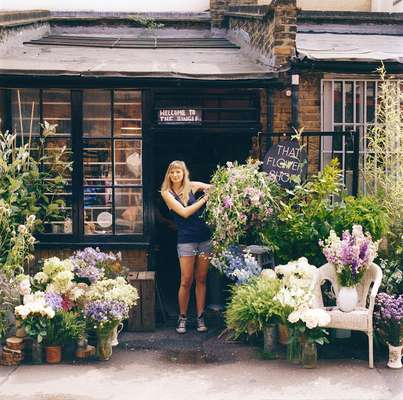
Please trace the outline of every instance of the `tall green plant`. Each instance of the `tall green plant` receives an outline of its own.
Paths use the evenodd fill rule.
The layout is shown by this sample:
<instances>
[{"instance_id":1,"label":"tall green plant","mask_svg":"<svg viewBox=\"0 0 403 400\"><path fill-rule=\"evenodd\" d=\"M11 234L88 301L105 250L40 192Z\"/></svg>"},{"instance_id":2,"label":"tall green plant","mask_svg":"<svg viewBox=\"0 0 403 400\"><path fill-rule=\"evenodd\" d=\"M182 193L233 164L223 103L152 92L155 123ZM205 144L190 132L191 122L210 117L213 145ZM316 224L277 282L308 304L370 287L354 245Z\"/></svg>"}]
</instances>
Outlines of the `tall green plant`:
<instances>
[{"instance_id":1,"label":"tall green plant","mask_svg":"<svg viewBox=\"0 0 403 400\"><path fill-rule=\"evenodd\" d=\"M390 217L391 223L388 236L393 248L396 242L400 240L403 232L403 143L403 109L401 105L403 98L399 82L386 75L385 67L383 66L378 70L381 79L376 112L376 123L367 138L367 150L363 172L366 184L367 192L377 197L381 203L386 209Z\"/></svg>"}]
</instances>

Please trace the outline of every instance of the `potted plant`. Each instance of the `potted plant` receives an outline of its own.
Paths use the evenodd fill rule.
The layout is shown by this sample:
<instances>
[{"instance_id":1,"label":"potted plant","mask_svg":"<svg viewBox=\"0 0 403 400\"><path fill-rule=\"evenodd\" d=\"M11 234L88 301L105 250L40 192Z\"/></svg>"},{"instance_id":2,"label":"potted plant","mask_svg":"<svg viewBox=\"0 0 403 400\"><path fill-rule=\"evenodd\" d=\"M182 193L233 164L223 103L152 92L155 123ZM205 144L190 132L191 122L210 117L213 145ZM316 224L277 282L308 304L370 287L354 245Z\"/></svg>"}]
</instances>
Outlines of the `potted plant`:
<instances>
[{"instance_id":1,"label":"potted plant","mask_svg":"<svg viewBox=\"0 0 403 400\"><path fill-rule=\"evenodd\" d=\"M290 335L289 340L291 344L297 342L301 348L300 359L301 363L304 368L316 368L317 364L317 352L316 345L318 344L322 345L329 342L326 336L328 332L322 328L330 323L330 316L322 309L316 308L304 308L292 312L288 317L288 323Z\"/></svg>"},{"instance_id":2,"label":"potted plant","mask_svg":"<svg viewBox=\"0 0 403 400\"><path fill-rule=\"evenodd\" d=\"M389 351L389 356L388 367L397 369L402 367L402 361L401 363L403 345L401 335L401 329L403 317L403 294L396 296L390 295L386 293L379 293L376 299L375 310L374 314L375 322L378 331L388 345Z\"/></svg>"},{"instance_id":3,"label":"potted plant","mask_svg":"<svg viewBox=\"0 0 403 400\"><path fill-rule=\"evenodd\" d=\"M62 349L62 345L64 341L65 335L62 324L62 316L61 312L56 312L55 317L47 321L46 327L45 344L45 348L46 362L50 364L60 363L61 359Z\"/></svg>"},{"instance_id":4,"label":"potted plant","mask_svg":"<svg viewBox=\"0 0 403 400\"><path fill-rule=\"evenodd\" d=\"M77 346L77 342L83 337L85 336L86 325L85 321L83 317L80 313L72 311L61 311L60 313L61 319L60 324L60 328L63 333L62 350L63 359L70 361L74 358L75 351Z\"/></svg>"},{"instance_id":5,"label":"potted plant","mask_svg":"<svg viewBox=\"0 0 403 400\"><path fill-rule=\"evenodd\" d=\"M323 248L323 252L328 262L332 264L335 268L338 281L341 287L337 296L337 305L340 310L346 312L350 312L355 308L358 301L358 294L355 286L360 282L367 268L373 261L377 255L378 242L373 242L370 234L364 234L363 230L361 225L353 225L352 232L344 231L341 240L332 229L328 238L324 242L320 241L320 244Z\"/></svg>"}]
</instances>

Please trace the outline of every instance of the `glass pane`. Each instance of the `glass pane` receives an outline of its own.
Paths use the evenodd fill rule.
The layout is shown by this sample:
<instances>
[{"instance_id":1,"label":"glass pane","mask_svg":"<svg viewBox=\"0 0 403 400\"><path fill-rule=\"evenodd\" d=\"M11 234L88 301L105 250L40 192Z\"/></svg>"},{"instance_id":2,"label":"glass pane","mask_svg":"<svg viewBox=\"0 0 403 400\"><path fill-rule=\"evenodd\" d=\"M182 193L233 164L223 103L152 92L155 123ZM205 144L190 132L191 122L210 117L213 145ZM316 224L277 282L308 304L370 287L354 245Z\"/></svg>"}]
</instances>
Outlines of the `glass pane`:
<instances>
[{"instance_id":1,"label":"glass pane","mask_svg":"<svg viewBox=\"0 0 403 400\"><path fill-rule=\"evenodd\" d=\"M84 185L96 185L103 186L112 184L112 160L111 139L83 139L83 153L84 175Z\"/></svg>"},{"instance_id":2,"label":"glass pane","mask_svg":"<svg viewBox=\"0 0 403 400\"><path fill-rule=\"evenodd\" d=\"M344 136L345 144L345 151L353 151L354 147L353 146L354 137L353 134L348 134ZM353 131L355 127L351 126L346 126L345 129L347 131Z\"/></svg>"},{"instance_id":3,"label":"glass pane","mask_svg":"<svg viewBox=\"0 0 403 400\"><path fill-rule=\"evenodd\" d=\"M111 137L111 92L108 90L85 90L83 93L83 135L87 137Z\"/></svg>"},{"instance_id":4,"label":"glass pane","mask_svg":"<svg viewBox=\"0 0 403 400\"><path fill-rule=\"evenodd\" d=\"M342 114L343 106L343 99L342 82L336 81L338 82L334 82L334 122L337 123L342 123L343 121L343 112Z\"/></svg>"},{"instance_id":5,"label":"glass pane","mask_svg":"<svg viewBox=\"0 0 403 400\"><path fill-rule=\"evenodd\" d=\"M142 185L142 140L115 140L115 184L122 185Z\"/></svg>"},{"instance_id":6,"label":"glass pane","mask_svg":"<svg viewBox=\"0 0 403 400\"><path fill-rule=\"evenodd\" d=\"M359 123L363 121L364 110L363 93L363 86L364 82L358 81L356 83L356 93L355 97L356 105L356 123Z\"/></svg>"},{"instance_id":7,"label":"glass pane","mask_svg":"<svg viewBox=\"0 0 403 400\"><path fill-rule=\"evenodd\" d=\"M13 89L11 95L12 107L12 130L19 135L23 135L27 137L32 136L40 136L40 110L39 105L40 93L39 89Z\"/></svg>"},{"instance_id":8,"label":"glass pane","mask_svg":"<svg viewBox=\"0 0 403 400\"><path fill-rule=\"evenodd\" d=\"M104 187L84 187L84 231L86 235L101 234L112 234L112 206L111 202L112 198L112 189Z\"/></svg>"},{"instance_id":9,"label":"glass pane","mask_svg":"<svg viewBox=\"0 0 403 400\"><path fill-rule=\"evenodd\" d=\"M48 122L51 124L57 124L56 131L56 135L70 135L71 131L71 117L70 94L70 90L43 90L42 98L43 116L43 120Z\"/></svg>"},{"instance_id":10,"label":"glass pane","mask_svg":"<svg viewBox=\"0 0 403 400\"><path fill-rule=\"evenodd\" d=\"M367 117L367 121L365 122L374 122L375 114L375 82L373 81L369 81L367 83L366 81L367 88L366 99Z\"/></svg>"},{"instance_id":11,"label":"glass pane","mask_svg":"<svg viewBox=\"0 0 403 400\"><path fill-rule=\"evenodd\" d=\"M333 147L332 151L342 151L343 142L343 138L342 134L335 134L333 137ZM335 131L340 132L343 130L342 127L343 126L336 126L335 129Z\"/></svg>"},{"instance_id":12,"label":"glass pane","mask_svg":"<svg viewBox=\"0 0 403 400\"><path fill-rule=\"evenodd\" d=\"M65 192L63 192L51 195L48 195L52 202L58 203L60 207L57 215L53 215L49 220L44 222L45 232L47 233L70 234L72 233L72 204L71 187L70 185L65 188Z\"/></svg>"},{"instance_id":13,"label":"glass pane","mask_svg":"<svg viewBox=\"0 0 403 400\"><path fill-rule=\"evenodd\" d=\"M344 84L345 90L345 122L353 122L354 106L353 82L349 81L350 82L345 82L345 86Z\"/></svg>"},{"instance_id":14,"label":"glass pane","mask_svg":"<svg viewBox=\"0 0 403 400\"><path fill-rule=\"evenodd\" d=\"M116 234L131 234L135 233L139 234L143 232L143 211L142 190L135 188L115 188L115 198Z\"/></svg>"},{"instance_id":15,"label":"glass pane","mask_svg":"<svg viewBox=\"0 0 403 400\"><path fill-rule=\"evenodd\" d=\"M142 114L141 91L114 91L114 136L141 136L141 120Z\"/></svg>"}]
</instances>

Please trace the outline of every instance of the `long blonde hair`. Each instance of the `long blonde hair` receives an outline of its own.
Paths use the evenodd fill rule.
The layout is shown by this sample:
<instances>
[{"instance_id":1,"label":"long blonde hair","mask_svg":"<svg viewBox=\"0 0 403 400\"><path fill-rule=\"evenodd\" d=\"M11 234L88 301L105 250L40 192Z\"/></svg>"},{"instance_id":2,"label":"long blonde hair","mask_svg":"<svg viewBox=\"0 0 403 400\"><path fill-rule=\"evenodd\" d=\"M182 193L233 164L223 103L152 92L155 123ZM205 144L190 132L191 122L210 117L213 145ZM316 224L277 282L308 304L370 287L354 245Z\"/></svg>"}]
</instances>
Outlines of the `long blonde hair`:
<instances>
[{"instance_id":1,"label":"long blonde hair","mask_svg":"<svg viewBox=\"0 0 403 400\"><path fill-rule=\"evenodd\" d=\"M185 206L188 204L190 194L191 190L191 184L189 176L189 171L184 161L174 160L169 165L166 172L163 182L161 186L161 192L168 191L173 191L172 184L171 180L169 176L171 169L176 168L180 168L183 172L183 177L181 189L179 196Z\"/></svg>"}]
</instances>

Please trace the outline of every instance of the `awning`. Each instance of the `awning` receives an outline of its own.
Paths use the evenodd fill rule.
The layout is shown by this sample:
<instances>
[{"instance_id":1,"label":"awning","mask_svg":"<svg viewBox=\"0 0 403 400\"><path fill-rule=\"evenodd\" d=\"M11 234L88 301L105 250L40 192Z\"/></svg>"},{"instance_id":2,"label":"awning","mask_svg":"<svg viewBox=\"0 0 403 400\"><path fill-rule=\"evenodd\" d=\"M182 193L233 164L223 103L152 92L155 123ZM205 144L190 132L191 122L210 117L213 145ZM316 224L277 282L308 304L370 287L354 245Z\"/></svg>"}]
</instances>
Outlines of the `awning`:
<instances>
[{"instance_id":1,"label":"awning","mask_svg":"<svg viewBox=\"0 0 403 400\"><path fill-rule=\"evenodd\" d=\"M311 33L304 33L298 32L296 38L296 45L298 58L302 60L306 59L316 61L342 61L377 62L381 61L403 63L403 36L379 35L351 34Z\"/></svg>"}]
</instances>

